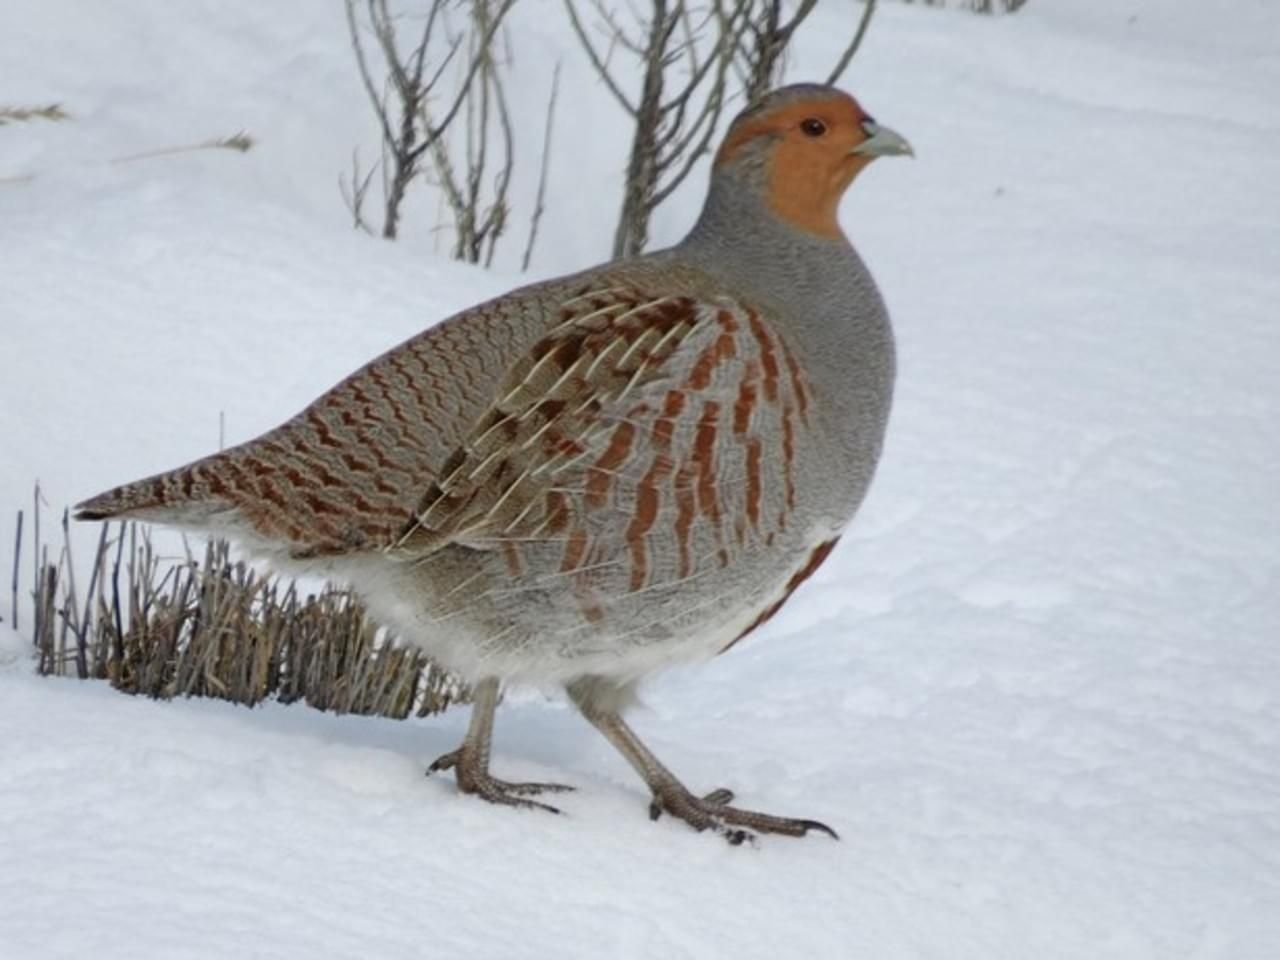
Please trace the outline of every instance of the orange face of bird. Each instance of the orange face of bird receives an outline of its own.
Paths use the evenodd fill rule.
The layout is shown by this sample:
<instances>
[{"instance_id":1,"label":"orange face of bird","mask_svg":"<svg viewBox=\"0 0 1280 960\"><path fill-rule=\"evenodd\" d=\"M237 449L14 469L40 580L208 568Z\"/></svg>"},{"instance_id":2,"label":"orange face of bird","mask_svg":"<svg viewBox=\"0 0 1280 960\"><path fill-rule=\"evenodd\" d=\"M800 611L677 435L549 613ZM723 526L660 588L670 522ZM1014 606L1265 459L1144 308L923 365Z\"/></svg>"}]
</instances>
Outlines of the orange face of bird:
<instances>
[{"instance_id":1,"label":"orange face of bird","mask_svg":"<svg viewBox=\"0 0 1280 960\"><path fill-rule=\"evenodd\" d=\"M765 150L766 200L774 213L794 227L828 237L842 237L836 214L841 197L858 172L877 156L913 154L907 140L888 128L878 125L850 95L833 90L821 94L797 99L741 116L732 126L714 161L717 168L735 163L748 151Z\"/></svg>"}]
</instances>

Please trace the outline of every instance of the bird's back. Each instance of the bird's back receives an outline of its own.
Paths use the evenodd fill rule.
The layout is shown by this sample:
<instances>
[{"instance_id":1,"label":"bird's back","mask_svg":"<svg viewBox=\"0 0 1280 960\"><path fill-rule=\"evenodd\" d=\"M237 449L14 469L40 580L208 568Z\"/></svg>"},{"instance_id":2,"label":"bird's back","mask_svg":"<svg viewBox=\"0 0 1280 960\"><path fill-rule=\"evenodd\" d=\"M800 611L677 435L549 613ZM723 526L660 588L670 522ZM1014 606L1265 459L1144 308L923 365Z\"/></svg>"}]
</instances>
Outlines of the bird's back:
<instances>
[{"instance_id":1,"label":"bird's back","mask_svg":"<svg viewBox=\"0 0 1280 960\"><path fill-rule=\"evenodd\" d=\"M554 318L554 306L572 296L575 290L602 282L598 270L522 288L457 314L379 356L337 384L288 421L253 440L166 472L108 490L77 505L79 519L103 519L123 516L234 533L276 545L295 555L316 555L373 549L387 545L409 523L415 504L478 415L492 402L493 391L515 356L543 335Z\"/></svg>"},{"instance_id":2,"label":"bird's back","mask_svg":"<svg viewBox=\"0 0 1280 960\"><path fill-rule=\"evenodd\" d=\"M76 517L89 520L128 517L231 534L272 552L303 558L385 549L402 536L444 464L459 452L476 423L493 404L505 377L551 330L629 299L642 303L657 296L692 296L707 289L707 278L661 253L521 288L457 314L379 356L331 388L287 422L250 441L165 472L114 488L78 504Z\"/></svg>"}]
</instances>

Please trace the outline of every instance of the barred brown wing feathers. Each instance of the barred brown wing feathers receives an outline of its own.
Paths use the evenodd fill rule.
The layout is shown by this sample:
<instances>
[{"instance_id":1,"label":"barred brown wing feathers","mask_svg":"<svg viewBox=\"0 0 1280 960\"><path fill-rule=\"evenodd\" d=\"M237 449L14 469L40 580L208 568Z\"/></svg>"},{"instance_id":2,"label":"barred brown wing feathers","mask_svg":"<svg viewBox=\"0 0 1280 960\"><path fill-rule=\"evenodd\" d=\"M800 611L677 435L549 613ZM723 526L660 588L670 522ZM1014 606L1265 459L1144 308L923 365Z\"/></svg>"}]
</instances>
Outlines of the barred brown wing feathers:
<instances>
[{"instance_id":1,"label":"barred brown wing feathers","mask_svg":"<svg viewBox=\"0 0 1280 960\"><path fill-rule=\"evenodd\" d=\"M393 551L409 558L426 556L448 542L504 551L513 574L522 570L521 553L529 544L556 543L562 573L625 562L627 587L639 591L659 576L681 580L710 560L726 565L736 552L782 528L794 499L793 469L795 438L807 405L807 389L783 342L752 307L730 300L648 296L641 290L617 288L584 295L566 304L564 320L513 366L491 408L487 410L430 486Z\"/></svg>"}]
</instances>

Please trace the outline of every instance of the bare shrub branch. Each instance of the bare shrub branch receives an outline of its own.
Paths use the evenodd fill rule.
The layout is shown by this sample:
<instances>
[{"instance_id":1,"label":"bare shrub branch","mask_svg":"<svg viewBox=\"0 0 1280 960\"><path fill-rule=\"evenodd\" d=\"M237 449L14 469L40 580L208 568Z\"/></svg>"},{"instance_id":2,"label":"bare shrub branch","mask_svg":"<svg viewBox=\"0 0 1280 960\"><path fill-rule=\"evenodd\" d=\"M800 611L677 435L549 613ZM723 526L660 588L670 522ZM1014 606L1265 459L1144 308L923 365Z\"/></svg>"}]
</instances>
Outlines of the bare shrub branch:
<instances>
[{"instance_id":1,"label":"bare shrub branch","mask_svg":"<svg viewBox=\"0 0 1280 960\"><path fill-rule=\"evenodd\" d=\"M835 84L840 78L851 62L860 47L868 28L876 7L877 0L864 0L864 9L857 28L850 42L837 62L827 80L828 84Z\"/></svg>"},{"instance_id":2,"label":"bare shrub branch","mask_svg":"<svg viewBox=\"0 0 1280 960\"><path fill-rule=\"evenodd\" d=\"M784 18L784 0L749 0L744 42L739 45L738 52L743 67L742 74L743 91L747 102L754 102L780 81L783 70L785 52L795 32L816 6L818 0L800 0L790 18Z\"/></svg>"},{"instance_id":3,"label":"bare shrub branch","mask_svg":"<svg viewBox=\"0 0 1280 960\"><path fill-rule=\"evenodd\" d=\"M726 76L746 23L742 6L728 12L719 0L709 7L694 8L685 0L653 0L647 13L631 10L641 42L632 38L603 0L591 0L610 41L610 51L619 47L641 62L640 92L634 99L627 96L587 31L577 9L578 0L564 0L571 24L593 67L614 96L634 120L633 137L625 177L623 202L614 235L613 254L616 258L638 254L648 245L650 221L655 208L678 188L700 158L707 153L726 99Z\"/></svg>"},{"instance_id":4,"label":"bare shrub branch","mask_svg":"<svg viewBox=\"0 0 1280 960\"><path fill-rule=\"evenodd\" d=\"M782 0L747 0L747 26L736 50L736 73L748 103L754 102L782 81L785 70L787 52L798 29L817 7L817 0L799 0L787 17L787 11L792 5ZM877 0L864 0L863 10L853 34L825 81L830 84L836 83L849 65L861 44L875 10Z\"/></svg>"},{"instance_id":5,"label":"bare shrub branch","mask_svg":"<svg viewBox=\"0 0 1280 960\"><path fill-rule=\"evenodd\" d=\"M374 176L378 169L377 165L372 166L366 171L362 172L357 150L353 150L351 171L349 179L339 176L338 181L339 190L345 205L352 216L353 227L371 235L373 231L365 216L364 209L366 198Z\"/></svg>"},{"instance_id":6,"label":"bare shrub branch","mask_svg":"<svg viewBox=\"0 0 1280 960\"><path fill-rule=\"evenodd\" d=\"M465 262L491 264L498 239L505 233L509 214L507 195L514 166L514 134L505 92L494 54L492 20L495 13L492 0L469 0L468 64L465 71L474 79L465 98L464 153L465 170L460 171L454 161L449 140L442 135L431 142L431 156L437 180L452 214L455 239L452 256ZM490 139L496 135L500 144L501 160L486 196L490 158ZM424 115L424 124L430 125L429 115ZM457 42L462 42L464 35L459 34Z\"/></svg>"},{"instance_id":7,"label":"bare shrub branch","mask_svg":"<svg viewBox=\"0 0 1280 960\"><path fill-rule=\"evenodd\" d=\"M448 107L434 116L427 110L445 71L464 42L462 35L450 39L441 59L428 74L427 67L436 29L446 10L446 0L433 0L413 48L403 53L397 36L395 19L384 0L365 0L365 10L373 40L366 41L356 15L357 0L344 0L349 33L361 81L381 129L384 200L382 236L393 240L398 234L401 207L409 184L419 174L423 158L448 128L467 99L473 82L485 59L473 57ZM494 35L516 0L500 0L491 10L486 2L487 19L483 34L474 40L477 49L488 50ZM367 41L376 49L384 69L386 93L380 93L366 47ZM349 191L354 198L356 172Z\"/></svg>"}]
</instances>

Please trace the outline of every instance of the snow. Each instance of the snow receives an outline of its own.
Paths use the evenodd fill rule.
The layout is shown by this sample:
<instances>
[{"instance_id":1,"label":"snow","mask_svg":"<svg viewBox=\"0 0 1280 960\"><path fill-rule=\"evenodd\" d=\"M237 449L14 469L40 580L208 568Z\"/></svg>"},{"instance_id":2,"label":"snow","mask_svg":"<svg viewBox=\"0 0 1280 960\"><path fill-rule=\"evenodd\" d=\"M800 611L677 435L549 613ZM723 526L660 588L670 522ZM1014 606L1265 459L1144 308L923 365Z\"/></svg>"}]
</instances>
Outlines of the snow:
<instances>
[{"instance_id":1,"label":"snow","mask_svg":"<svg viewBox=\"0 0 1280 960\"><path fill-rule=\"evenodd\" d=\"M635 723L657 753L696 788L731 786L745 805L829 821L843 840L768 838L746 850L645 815L644 789L603 740L561 704L524 696L499 711L495 772L576 784L560 818L488 807L422 771L465 730L465 710L412 723L330 716L303 708L130 700L101 685L34 678L22 638L0 626L0 958L196 958L448 955L526 957L1214 958L1268 960L1280 954L1280 336L1280 194L1273 183L1280 133L1280 10L1266 0L1217 5L1191 0L1036 0L1016 16L988 19L885 2L846 81L879 119L912 138L919 160L878 162L853 188L842 217L884 288L900 334L901 378L886 456L869 501L831 559L771 624L723 659L654 681ZM371 157L374 132L347 48L340 4L57 2L8 5L0 16L0 88L7 104L62 102L74 119L0 127L0 178L36 173L32 181L0 184L0 430L1 582L8 583L13 516L39 478L52 515L77 498L213 450L222 410L230 443L274 425L367 358L454 310L515 285L522 236L513 237L490 273L441 260L424 199L397 245L352 232L335 185L356 143ZM546 0L521 0L514 90L521 136L536 145L552 60L565 66L547 215L532 277L584 267L607 250L627 132ZM790 77L820 74L834 58L848 3L830 0L801 37ZM109 158L242 130L260 141L249 154L200 153L115 164ZM700 172L657 219L657 243L675 239L698 209ZM514 217L524 229L537 170L520 170ZM97 532L76 531L82 557Z\"/></svg>"}]
</instances>

